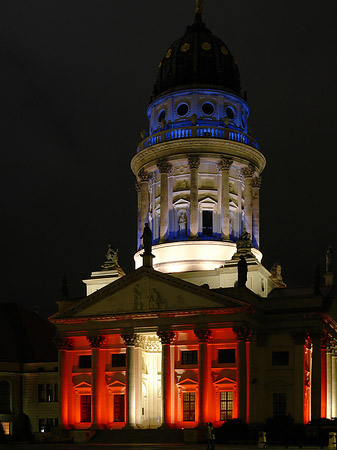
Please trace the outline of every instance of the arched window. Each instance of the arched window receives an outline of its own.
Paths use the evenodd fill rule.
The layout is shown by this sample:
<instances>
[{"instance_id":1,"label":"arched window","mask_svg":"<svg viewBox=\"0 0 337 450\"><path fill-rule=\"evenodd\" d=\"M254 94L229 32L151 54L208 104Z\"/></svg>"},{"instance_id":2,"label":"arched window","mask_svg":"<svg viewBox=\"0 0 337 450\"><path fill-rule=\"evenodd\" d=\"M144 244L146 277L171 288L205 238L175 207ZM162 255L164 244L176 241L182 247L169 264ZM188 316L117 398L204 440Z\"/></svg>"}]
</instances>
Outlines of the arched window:
<instances>
[{"instance_id":1,"label":"arched window","mask_svg":"<svg viewBox=\"0 0 337 450\"><path fill-rule=\"evenodd\" d=\"M9 414L11 413L10 402L10 385L8 381L0 381L0 414Z\"/></svg>"}]
</instances>

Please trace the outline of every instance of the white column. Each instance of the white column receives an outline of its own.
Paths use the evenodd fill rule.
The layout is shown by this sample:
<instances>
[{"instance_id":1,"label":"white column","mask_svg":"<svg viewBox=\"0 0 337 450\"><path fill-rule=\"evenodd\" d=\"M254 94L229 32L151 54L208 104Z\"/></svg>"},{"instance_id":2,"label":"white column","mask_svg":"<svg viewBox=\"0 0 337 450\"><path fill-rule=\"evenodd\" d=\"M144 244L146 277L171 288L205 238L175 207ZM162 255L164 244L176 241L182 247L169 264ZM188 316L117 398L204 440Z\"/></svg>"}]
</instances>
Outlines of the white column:
<instances>
[{"instance_id":1,"label":"white column","mask_svg":"<svg viewBox=\"0 0 337 450\"><path fill-rule=\"evenodd\" d=\"M243 169L243 173L245 177L245 181L244 202L244 211L245 223L245 227L248 233L252 234L252 178L254 171L254 167L250 166Z\"/></svg>"},{"instance_id":2,"label":"white column","mask_svg":"<svg viewBox=\"0 0 337 450\"><path fill-rule=\"evenodd\" d=\"M200 160L199 156L194 155L189 157L188 161L190 168L190 237L195 240L198 236L199 228L199 223L198 218L199 214L198 207L198 169L200 165Z\"/></svg>"},{"instance_id":3,"label":"white column","mask_svg":"<svg viewBox=\"0 0 337 450\"><path fill-rule=\"evenodd\" d=\"M127 406L126 423L126 427L135 428L135 413L136 409L135 394L135 362L134 347L137 336L133 333L125 333L121 335L126 345L126 388Z\"/></svg>"},{"instance_id":4,"label":"white column","mask_svg":"<svg viewBox=\"0 0 337 450\"><path fill-rule=\"evenodd\" d=\"M218 168L221 172L221 235L223 240L229 240L229 171L231 166L233 162L233 159L223 157L218 164Z\"/></svg>"},{"instance_id":5,"label":"white column","mask_svg":"<svg viewBox=\"0 0 337 450\"><path fill-rule=\"evenodd\" d=\"M260 226L259 222L260 218L260 208L259 195L261 184L262 179L259 175L258 177L252 177L252 236L253 242L256 242L256 247L259 248L260 246Z\"/></svg>"},{"instance_id":6,"label":"white column","mask_svg":"<svg viewBox=\"0 0 337 450\"><path fill-rule=\"evenodd\" d=\"M159 170L161 175L160 198L160 242L166 242L168 235L168 215L169 211L168 206L168 176L173 166L166 160L158 161L157 166Z\"/></svg>"},{"instance_id":7,"label":"white column","mask_svg":"<svg viewBox=\"0 0 337 450\"><path fill-rule=\"evenodd\" d=\"M149 181L152 175L143 169L138 173L138 177L140 181L140 187L141 191L140 193L140 197L141 207L140 205L141 217L140 223L141 229L141 234L142 234L144 227L145 223L149 222L148 221L149 203Z\"/></svg>"}]
</instances>

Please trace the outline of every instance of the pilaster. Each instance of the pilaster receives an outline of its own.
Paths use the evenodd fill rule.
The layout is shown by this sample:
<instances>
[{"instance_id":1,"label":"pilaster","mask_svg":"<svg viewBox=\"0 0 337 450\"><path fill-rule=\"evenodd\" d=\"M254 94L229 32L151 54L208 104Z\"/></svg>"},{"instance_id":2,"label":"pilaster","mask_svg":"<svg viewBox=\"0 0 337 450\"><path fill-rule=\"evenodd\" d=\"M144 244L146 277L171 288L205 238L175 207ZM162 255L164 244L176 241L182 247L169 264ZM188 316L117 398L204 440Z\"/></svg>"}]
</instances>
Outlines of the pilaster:
<instances>
[{"instance_id":1,"label":"pilaster","mask_svg":"<svg viewBox=\"0 0 337 450\"><path fill-rule=\"evenodd\" d=\"M262 176L256 176L252 178L252 235L256 244L256 247L259 248L260 244L260 223L259 225L260 217L260 199L259 201L260 193L260 189L262 180Z\"/></svg>"},{"instance_id":2,"label":"pilaster","mask_svg":"<svg viewBox=\"0 0 337 450\"><path fill-rule=\"evenodd\" d=\"M247 363L247 354L249 357L249 347L247 353L247 345L248 348L251 341L252 335L252 330L250 327L243 326L232 328L235 335L237 340L238 360L238 370L237 374L238 386L238 415L241 420L248 423L249 412L249 408L247 408L247 404L249 407L249 366Z\"/></svg>"},{"instance_id":3,"label":"pilaster","mask_svg":"<svg viewBox=\"0 0 337 450\"><path fill-rule=\"evenodd\" d=\"M104 382L104 371L102 367L100 350L103 345L105 340L105 336L97 335L99 336L87 336L87 339L92 349L92 428L96 429L98 428L102 428L102 411L103 401L102 397L105 389Z\"/></svg>"},{"instance_id":4,"label":"pilaster","mask_svg":"<svg viewBox=\"0 0 337 450\"><path fill-rule=\"evenodd\" d=\"M73 343L71 338L64 337L66 338L59 338L55 339L56 346L58 347L59 353L59 382L60 392L59 411L60 423L61 427L65 429L69 428L69 401L71 385L71 375L70 352L73 347Z\"/></svg>"},{"instance_id":5,"label":"pilaster","mask_svg":"<svg viewBox=\"0 0 337 450\"><path fill-rule=\"evenodd\" d=\"M245 227L248 233L252 234L252 179L254 172L254 167L250 165L241 170L245 178L244 204Z\"/></svg>"}]
</instances>

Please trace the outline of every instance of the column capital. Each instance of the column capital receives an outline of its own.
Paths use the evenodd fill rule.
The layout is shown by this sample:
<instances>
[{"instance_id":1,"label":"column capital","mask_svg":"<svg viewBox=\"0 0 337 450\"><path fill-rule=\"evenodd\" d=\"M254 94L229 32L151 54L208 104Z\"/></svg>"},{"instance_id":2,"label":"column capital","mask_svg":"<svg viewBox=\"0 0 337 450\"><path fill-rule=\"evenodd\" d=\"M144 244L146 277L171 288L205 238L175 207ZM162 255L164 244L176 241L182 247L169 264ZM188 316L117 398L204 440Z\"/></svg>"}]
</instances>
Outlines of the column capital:
<instances>
[{"instance_id":1,"label":"column capital","mask_svg":"<svg viewBox=\"0 0 337 450\"><path fill-rule=\"evenodd\" d=\"M157 166L160 172L161 173L170 174L172 170L172 164L167 161L169 160L165 159L162 159L157 162Z\"/></svg>"},{"instance_id":2,"label":"column capital","mask_svg":"<svg viewBox=\"0 0 337 450\"><path fill-rule=\"evenodd\" d=\"M140 180L140 182L147 182L149 181L151 177L151 173L148 172L143 169L145 168L142 168L138 173L138 177Z\"/></svg>"},{"instance_id":3,"label":"column capital","mask_svg":"<svg viewBox=\"0 0 337 450\"><path fill-rule=\"evenodd\" d=\"M210 341L211 335L211 330L207 329L196 329L195 328L194 333L197 338L199 343L206 343Z\"/></svg>"},{"instance_id":4,"label":"column capital","mask_svg":"<svg viewBox=\"0 0 337 450\"><path fill-rule=\"evenodd\" d=\"M61 350L72 350L73 346L73 341L71 338L65 337L58 337L54 339L54 342L58 349Z\"/></svg>"},{"instance_id":5,"label":"column capital","mask_svg":"<svg viewBox=\"0 0 337 450\"><path fill-rule=\"evenodd\" d=\"M161 342L161 344L172 344L176 336L174 332L170 331L158 331L157 334Z\"/></svg>"},{"instance_id":6,"label":"column capital","mask_svg":"<svg viewBox=\"0 0 337 450\"><path fill-rule=\"evenodd\" d=\"M238 327L233 327L233 331L238 342L239 341L251 342L253 332L252 328L245 326L236 326Z\"/></svg>"},{"instance_id":7,"label":"column capital","mask_svg":"<svg viewBox=\"0 0 337 450\"><path fill-rule=\"evenodd\" d=\"M233 158L230 158L222 157L220 161L217 163L217 167L219 171L229 171L230 168L233 162Z\"/></svg>"},{"instance_id":8,"label":"column capital","mask_svg":"<svg viewBox=\"0 0 337 450\"><path fill-rule=\"evenodd\" d=\"M251 164L247 165L249 166L244 167L241 171L245 178L252 178L254 174L255 170L254 166Z\"/></svg>"},{"instance_id":9,"label":"column capital","mask_svg":"<svg viewBox=\"0 0 337 450\"><path fill-rule=\"evenodd\" d=\"M198 169L200 165L200 157L197 155L192 155L188 157L188 163L191 169Z\"/></svg>"},{"instance_id":10,"label":"column capital","mask_svg":"<svg viewBox=\"0 0 337 450\"><path fill-rule=\"evenodd\" d=\"M130 332L128 333L122 333L121 336L127 346L133 346L135 345L137 340L137 335L134 333Z\"/></svg>"},{"instance_id":11,"label":"column capital","mask_svg":"<svg viewBox=\"0 0 337 450\"><path fill-rule=\"evenodd\" d=\"M252 179L252 187L255 188L260 188L261 186L262 181L262 177L260 176L254 176Z\"/></svg>"},{"instance_id":12,"label":"column capital","mask_svg":"<svg viewBox=\"0 0 337 450\"><path fill-rule=\"evenodd\" d=\"M135 188L136 192L140 192L141 190L140 184L136 179L135 184Z\"/></svg>"},{"instance_id":13,"label":"column capital","mask_svg":"<svg viewBox=\"0 0 337 450\"><path fill-rule=\"evenodd\" d=\"M89 343L92 348L102 348L103 345L105 341L105 336L99 335L95 336L87 336L87 339Z\"/></svg>"}]
</instances>

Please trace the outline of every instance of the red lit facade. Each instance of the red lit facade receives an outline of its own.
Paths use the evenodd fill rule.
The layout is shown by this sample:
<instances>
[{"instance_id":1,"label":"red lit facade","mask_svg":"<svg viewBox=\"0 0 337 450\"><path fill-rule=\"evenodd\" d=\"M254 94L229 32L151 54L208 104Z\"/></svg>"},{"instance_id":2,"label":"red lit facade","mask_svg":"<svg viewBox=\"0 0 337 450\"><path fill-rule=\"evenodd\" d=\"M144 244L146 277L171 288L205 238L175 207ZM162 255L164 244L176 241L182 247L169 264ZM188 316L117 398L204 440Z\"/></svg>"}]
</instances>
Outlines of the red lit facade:
<instances>
[{"instance_id":1,"label":"red lit facade","mask_svg":"<svg viewBox=\"0 0 337 450\"><path fill-rule=\"evenodd\" d=\"M336 361L333 351L335 334L333 317L326 308L329 300L318 294L308 295L304 304L312 304L313 313L299 311L291 291L282 311L282 301L275 296L264 300L245 288L228 288L214 292L144 267L94 293L51 318L58 328L58 336L61 403L60 408L60 421L64 428L121 428L127 426L145 428L164 427L193 428L211 421L217 426L232 418L239 418L248 423L262 423L269 417L291 413L296 423L305 423L318 417L334 417L336 409L336 379L332 376ZM146 309L153 285L167 307L151 311ZM138 286L142 292L142 310L134 312L134 289ZM289 315L289 305L293 305L293 313Z\"/></svg>"}]
</instances>

